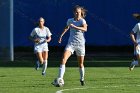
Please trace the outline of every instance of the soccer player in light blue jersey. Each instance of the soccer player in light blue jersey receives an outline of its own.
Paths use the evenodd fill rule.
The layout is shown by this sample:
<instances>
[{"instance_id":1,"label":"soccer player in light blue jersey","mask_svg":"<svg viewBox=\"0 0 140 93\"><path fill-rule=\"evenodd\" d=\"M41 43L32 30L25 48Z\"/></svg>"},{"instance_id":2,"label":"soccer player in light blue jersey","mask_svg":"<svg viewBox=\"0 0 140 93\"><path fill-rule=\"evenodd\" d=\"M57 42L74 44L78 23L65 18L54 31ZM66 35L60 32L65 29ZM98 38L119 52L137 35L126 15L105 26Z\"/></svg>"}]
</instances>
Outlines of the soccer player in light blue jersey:
<instances>
[{"instance_id":1,"label":"soccer player in light blue jersey","mask_svg":"<svg viewBox=\"0 0 140 93\"><path fill-rule=\"evenodd\" d=\"M140 22L138 22L134 27L131 32L130 35L132 41L134 45L134 52L135 58L133 62L131 64L129 68L130 72L131 71L133 70L135 66L139 66L140 64ZM140 14L136 13L132 15L138 20L140 20Z\"/></svg>"},{"instance_id":2,"label":"soccer player in light blue jersey","mask_svg":"<svg viewBox=\"0 0 140 93\"><path fill-rule=\"evenodd\" d=\"M65 72L65 65L68 59L73 53L75 51L76 53L79 66L80 77L80 81L82 86L85 84L84 81L84 77L85 73L84 64L85 48L85 39L84 34L87 30L87 24L84 18L85 18L86 14L85 15L86 11L83 7L82 7L78 5L76 5L73 10L74 16L74 18L70 18L68 19L66 27L65 26L64 30L60 36L59 40L58 41L60 44L63 39L62 38L67 31L70 31L70 34L68 42L65 48L64 54L63 55L62 60L60 65L58 78L62 78L62 80Z\"/></svg>"},{"instance_id":3,"label":"soccer player in light blue jersey","mask_svg":"<svg viewBox=\"0 0 140 93\"><path fill-rule=\"evenodd\" d=\"M34 52L35 52L38 59L41 65L42 63L43 66L42 71L42 75L45 75L47 67L48 59L48 50L49 52L48 47L48 42L52 41L51 40L51 35L52 35L48 27L44 26L45 21L44 18L40 17L39 20L39 24L38 22L39 26L35 28L34 28L30 35L30 39L35 43L34 46Z\"/></svg>"}]
</instances>

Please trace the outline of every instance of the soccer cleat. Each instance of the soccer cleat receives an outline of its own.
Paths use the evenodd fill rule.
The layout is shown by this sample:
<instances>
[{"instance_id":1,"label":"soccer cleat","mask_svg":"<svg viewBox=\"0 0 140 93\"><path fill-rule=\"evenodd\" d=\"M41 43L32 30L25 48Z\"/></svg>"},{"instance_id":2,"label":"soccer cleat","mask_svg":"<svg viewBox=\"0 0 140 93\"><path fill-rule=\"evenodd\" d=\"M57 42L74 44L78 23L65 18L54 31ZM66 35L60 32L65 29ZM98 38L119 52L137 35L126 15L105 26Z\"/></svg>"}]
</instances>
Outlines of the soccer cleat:
<instances>
[{"instance_id":1,"label":"soccer cleat","mask_svg":"<svg viewBox=\"0 0 140 93\"><path fill-rule=\"evenodd\" d=\"M43 73L42 71L42 75L45 76L46 74L47 73Z\"/></svg>"},{"instance_id":2,"label":"soccer cleat","mask_svg":"<svg viewBox=\"0 0 140 93\"><path fill-rule=\"evenodd\" d=\"M39 67L35 67L35 70L39 70Z\"/></svg>"},{"instance_id":3,"label":"soccer cleat","mask_svg":"<svg viewBox=\"0 0 140 93\"><path fill-rule=\"evenodd\" d=\"M129 68L130 72L131 71L134 69L135 65L131 64Z\"/></svg>"},{"instance_id":4,"label":"soccer cleat","mask_svg":"<svg viewBox=\"0 0 140 93\"><path fill-rule=\"evenodd\" d=\"M50 83L55 86L55 83L54 82Z\"/></svg>"},{"instance_id":5,"label":"soccer cleat","mask_svg":"<svg viewBox=\"0 0 140 93\"><path fill-rule=\"evenodd\" d=\"M82 86L86 85L85 84L84 80L80 80Z\"/></svg>"},{"instance_id":6,"label":"soccer cleat","mask_svg":"<svg viewBox=\"0 0 140 93\"><path fill-rule=\"evenodd\" d=\"M51 84L55 86L56 86L57 80L57 78L55 78L53 82Z\"/></svg>"},{"instance_id":7,"label":"soccer cleat","mask_svg":"<svg viewBox=\"0 0 140 93\"><path fill-rule=\"evenodd\" d=\"M36 61L35 68L37 70L39 70L40 65L39 61Z\"/></svg>"}]
</instances>

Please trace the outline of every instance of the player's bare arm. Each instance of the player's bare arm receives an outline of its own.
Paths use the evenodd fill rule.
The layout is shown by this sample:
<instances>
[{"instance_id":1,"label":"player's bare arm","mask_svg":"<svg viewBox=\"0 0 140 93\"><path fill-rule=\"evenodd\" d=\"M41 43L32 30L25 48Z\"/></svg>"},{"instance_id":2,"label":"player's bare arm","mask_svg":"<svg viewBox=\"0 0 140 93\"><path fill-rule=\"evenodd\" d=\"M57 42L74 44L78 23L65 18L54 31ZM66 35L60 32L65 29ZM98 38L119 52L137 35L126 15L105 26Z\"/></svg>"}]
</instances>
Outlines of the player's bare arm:
<instances>
[{"instance_id":1,"label":"player's bare arm","mask_svg":"<svg viewBox=\"0 0 140 93\"><path fill-rule=\"evenodd\" d=\"M29 36L29 39L32 41L36 43L39 43L40 39L38 38L34 39L33 37Z\"/></svg>"},{"instance_id":2,"label":"player's bare arm","mask_svg":"<svg viewBox=\"0 0 140 93\"><path fill-rule=\"evenodd\" d=\"M66 26L63 31L59 38L58 42L61 43L62 39L62 38L67 31L68 31L69 27L70 26Z\"/></svg>"},{"instance_id":3,"label":"player's bare arm","mask_svg":"<svg viewBox=\"0 0 140 93\"><path fill-rule=\"evenodd\" d=\"M49 39L46 39L46 42L50 42L51 41L51 37L51 36L47 38Z\"/></svg>"},{"instance_id":4,"label":"player's bare arm","mask_svg":"<svg viewBox=\"0 0 140 93\"><path fill-rule=\"evenodd\" d=\"M130 34L131 39L135 46L135 48L138 44L136 41L133 30Z\"/></svg>"},{"instance_id":5,"label":"player's bare arm","mask_svg":"<svg viewBox=\"0 0 140 93\"><path fill-rule=\"evenodd\" d=\"M84 24L80 27L73 25L75 24L70 24L70 26L78 30L80 30L84 32L88 31L87 30L87 24Z\"/></svg>"}]
</instances>

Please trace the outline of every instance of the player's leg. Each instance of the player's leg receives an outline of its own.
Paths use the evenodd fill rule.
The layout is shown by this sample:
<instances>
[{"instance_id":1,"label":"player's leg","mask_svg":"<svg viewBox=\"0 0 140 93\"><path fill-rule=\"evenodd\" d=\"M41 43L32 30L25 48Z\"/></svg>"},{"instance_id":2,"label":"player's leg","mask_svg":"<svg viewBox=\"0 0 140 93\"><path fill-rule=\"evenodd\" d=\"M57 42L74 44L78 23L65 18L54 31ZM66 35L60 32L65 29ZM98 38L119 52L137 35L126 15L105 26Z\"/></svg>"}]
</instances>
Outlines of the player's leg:
<instances>
[{"instance_id":1,"label":"player's leg","mask_svg":"<svg viewBox=\"0 0 140 93\"><path fill-rule=\"evenodd\" d=\"M135 57L134 55L134 60L132 61L130 66L129 69L131 72L134 68L134 67L139 65L140 59L140 46L139 45L135 48L134 49L134 53Z\"/></svg>"},{"instance_id":2,"label":"player's leg","mask_svg":"<svg viewBox=\"0 0 140 93\"><path fill-rule=\"evenodd\" d=\"M35 45L34 50L35 53L38 59L38 60L42 66L44 59L43 61L42 50L42 46L40 45Z\"/></svg>"},{"instance_id":3,"label":"player's leg","mask_svg":"<svg viewBox=\"0 0 140 93\"><path fill-rule=\"evenodd\" d=\"M42 44L42 52L43 50L42 54L44 62L43 60L43 62L42 75L45 75L47 67L48 61L48 50L49 52L48 48L48 44L47 43L43 43L45 44Z\"/></svg>"},{"instance_id":4,"label":"player's leg","mask_svg":"<svg viewBox=\"0 0 140 93\"><path fill-rule=\"evenodd\" d=\"M38 59L37 57L36 59L36 52L34 56L35 58L35 69L38 70L39 70L40 64L39 60Z\"/></svg>"},{"instance_id":5,"label":"player's leg","mask_svg":"<svg viewBox=\"0 0 140 93\"><path fill-rule=\"evenodd\" d=\"M84 56L77 56L79 67L80 76L80 80L82 87L84 84L84 77L85 73L84 64Z\"/></svg>"},{"instance_id":6,"label":"player's leg","mask_svg":"<svg viewBox=\"0 0 140 93\"><path fill-rule=\"evenodd\" d=\"M35 69L38 70L39 70L40 64L39 60L36 60L35 65Z\"/></svg>"},{"instance_id":7,"label":"player's leg","mask_svg":"<svg viewBox=\"0 0 140 93\"><path fill-rule=\"evenodd\" d=\"M72 54L71 51L67 50L65 50L62 58L59 70L58 78L63 78L65 71L65 65L68 59L71 55Z\"/></svg>"},{"instance_id":8,"label":"player's leg","mask_svg":"<svg viewBox=\"0 0 140 93\"><path fill-rule=\"evenodd\" d=\"M135 54L134 57L132 58L134 58L130 65L129 69L131 72L138 63L137 56Z\"/></svg>"},{"instance_id":9,"label":"player's leg","mask_svg":"<svg viewBox=\"0 0 140 93\"><path fill-rule=\"evenodd\" d=\"M140 54L138 54L137 57L137 61L136 66L139 66L140 64Z\"/></svg>"},{"instance_id":10,"label":"player's leg","mask_svg":"<svg viewBox=\"0 0 140 93\"><path fill-rule=\"evenodd\" d=\"M63 56L60 64L58 76L57 78L59 78L63 79L65 71L65 65L68 59L71 55L72 53L73 55L74 50L72 46L71 45L67 45L63 54ZM51 83L54 85L56 85L57 81L56 83L57 79L56 79Z\"/></svg>"},{"instance_id":11,"label":"player's leg","mask_svg":"<svg viewBox=\"0 0 140 93\"><path fill-rule=\"evenodd\" d=\"M83 45L84 46L80 46L75 50L76 52L77 58L79 66L80 78L81 85L84 86L85 83L84 82L85 69L84 68L84 62L85 50L85 46Z\"/></svg>"},{"instance_id":12,"label":"player's leg","mask_svg":"<svg viewBox=\"0 0 140 93\"><path fill-rule=\"evenodd\" d=\"M37 52L36 55L41 65L42 63L43 65L44 60L42 54L42 52Z\"/></svg>"},{"instance_id":13,"label":"player's leg","mask_svg":"<svg viewBox=\"0 0 140 93\"><path fill-rule=\"evenodd\" d=\"M43 61L44 59L42 71L42 75L45 75L47 67L48 61L48 51L43 51L42 55L43 53Z\"/></svg>"}]
</instances>

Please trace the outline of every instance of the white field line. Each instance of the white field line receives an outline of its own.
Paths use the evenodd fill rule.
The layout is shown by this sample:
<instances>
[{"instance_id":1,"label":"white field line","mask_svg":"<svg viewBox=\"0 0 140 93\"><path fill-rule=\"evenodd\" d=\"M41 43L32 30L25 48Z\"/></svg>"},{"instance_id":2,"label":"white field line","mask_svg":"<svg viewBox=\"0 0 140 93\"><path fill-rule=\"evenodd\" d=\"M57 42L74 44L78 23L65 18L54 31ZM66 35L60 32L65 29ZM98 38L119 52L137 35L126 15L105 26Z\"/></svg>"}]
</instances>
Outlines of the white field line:
<instances>
[{"instance_id":1,"label":"white field line","mask_svg":"<svg viewBox=\"0 0 140 93\"><path fill-rule=\"evenodd\" d=\"M65 91L78 90L84 89L88 89L88 87L86 88L77 88L67 89L63 89L55 92L58 93L63 93ZM93 88L93 87L92 86L92 88Z\"/></svg>"},{"instance_id":2,"label":"white field line","mask_svg":"<svg viewBox=\"0 0 140 93\"><path fill-rule=\"evenodd\" d=\"M91 89L95 89L100 87L85 87L83 88L77 88L65 89L59 90L55 92L58 93L64 93L62 92L66 91L79 90ZM121 85L119 86L104 86L104 88L117 88L127 86L131 87L133 85ZM136 85L136 87L140 87L140 85Z\"/></svg>"}]
</instances>

